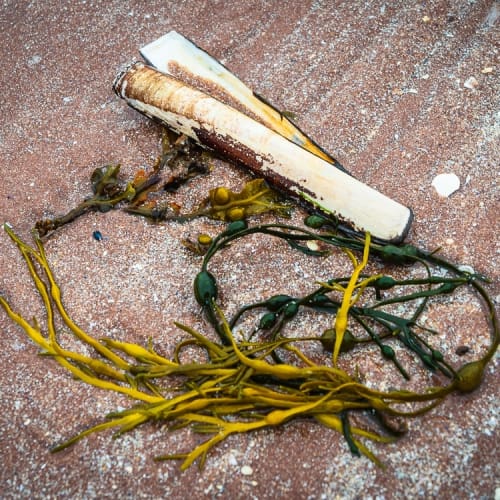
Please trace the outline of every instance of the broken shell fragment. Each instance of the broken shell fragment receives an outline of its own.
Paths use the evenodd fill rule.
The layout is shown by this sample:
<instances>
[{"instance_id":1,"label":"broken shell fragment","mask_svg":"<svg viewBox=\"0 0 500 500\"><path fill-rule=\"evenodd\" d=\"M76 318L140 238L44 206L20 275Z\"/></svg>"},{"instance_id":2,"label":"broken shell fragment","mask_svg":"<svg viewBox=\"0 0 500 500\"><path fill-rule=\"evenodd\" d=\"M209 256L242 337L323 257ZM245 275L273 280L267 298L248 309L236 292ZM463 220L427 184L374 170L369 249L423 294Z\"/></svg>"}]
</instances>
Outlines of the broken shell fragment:
<instances>
[{"instance_id":1,"label":"broken shell fragment","mask_svg":"<svg viewBox=\"0 0 500 500\"><path fill-rule=\"evenodd\" d=\"M479 83L475 77L471 76L464 82L464 87L472 90L478 87Z\"/></svg>"},{"instance_id":2,"label":"broken shell fragment","mask_svg":"<svg viewBox=\"0 0 500 500\"><path fill-rule=\"evenodd\" d=\"M460 188L460 180L455 174L451 173L444 173L436 176L433 180L431 184L435 189L438 195L442 197L448 197Z\"/></svg>"},{"instance_id":3,"label":"broken shell fragment","mask_svg":"<svg viewBox=\"0 0 500 500\"><path fill-rule=\"evenodd\" d=\"M151 118L159 121L179 133L183 133L201 144L250 169L257 175L264 178L277 189L327 213L335 215L358 230L370 232L373 237L386 241L398 242L403 240L408 231L412 218L411 210L357 180L328 162L313 154L253 119L199 90L179 80L141 63L134 63L117 77L114 84L115 92L136 110Z\"/></svg>"}]
</instances>

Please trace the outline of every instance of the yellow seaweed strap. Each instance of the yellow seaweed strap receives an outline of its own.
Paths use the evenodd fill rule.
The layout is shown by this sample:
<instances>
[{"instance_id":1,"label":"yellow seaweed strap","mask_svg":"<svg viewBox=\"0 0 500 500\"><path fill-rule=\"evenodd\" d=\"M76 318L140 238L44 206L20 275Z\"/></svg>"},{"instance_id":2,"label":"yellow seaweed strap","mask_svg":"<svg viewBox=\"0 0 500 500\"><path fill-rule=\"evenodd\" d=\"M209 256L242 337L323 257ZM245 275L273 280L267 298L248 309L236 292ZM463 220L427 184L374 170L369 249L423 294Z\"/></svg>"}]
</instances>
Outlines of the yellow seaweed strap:
<instances>
[{"instance_id":1,"label":"yellow seaweed strap","mask_svg":"<svg viewBox=\"0 0 500 500\"><path fill-rule=\"evenodd\" d=\"M335 322L335 332L336 336L333 353L333 362L336 367L339 352L348 323L348 316L349 310L357 301L368 284L374 280L378 279L378 275L369 277L358 284L357 282L360 274L367 264L368 260L371 240L371 234L367 232L365 238L365 242L362 261L359 263L350 250L344 249L353 264L354 268L353 272L349 281L345 288L341 287L343 291L343 296L341 305L336 315ZM355 288L359 288L358 293L352 298Z\"/></svg>"}]
</instances>

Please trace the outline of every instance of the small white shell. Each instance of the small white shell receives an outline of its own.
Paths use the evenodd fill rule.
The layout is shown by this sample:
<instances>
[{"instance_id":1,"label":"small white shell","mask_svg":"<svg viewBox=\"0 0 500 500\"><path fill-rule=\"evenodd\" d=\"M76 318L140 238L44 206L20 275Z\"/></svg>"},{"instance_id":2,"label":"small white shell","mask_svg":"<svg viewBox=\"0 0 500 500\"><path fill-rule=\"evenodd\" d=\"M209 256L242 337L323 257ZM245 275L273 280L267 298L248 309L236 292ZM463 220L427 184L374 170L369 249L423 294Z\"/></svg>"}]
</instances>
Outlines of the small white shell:
<instances>
[{"instance_id":1,"label":"small white shell","mask_svg":"<svg viewBox=\"0 0 500 500\"><path fill-rule=\"evenodd\" d=\"M464 82L464 87L472 90L478 87L479 83L475 77L471 76Z\"/></svg>"},{"instance_id":2,"label":"small white shell","mask_svg":"<svg viewBox=\"0 0 500 500\"><path fill-rule=\"evenodd\" d=\"M448 197L460 188L460 181L457 175L450 173L444 173L438 175L433 179L432 184L439 196Z\"/></svg>"},{"instance_id":3,"label":"small white shell","mask_svg":"<svg viewBox=\"0 0 500 500\"><path fill-rule=\"evenodd\" d=\"M253 474L253 469L249 465L246 465L242 466L240 471L242 475L249 476Z\"/></svg>"}]
</instances>

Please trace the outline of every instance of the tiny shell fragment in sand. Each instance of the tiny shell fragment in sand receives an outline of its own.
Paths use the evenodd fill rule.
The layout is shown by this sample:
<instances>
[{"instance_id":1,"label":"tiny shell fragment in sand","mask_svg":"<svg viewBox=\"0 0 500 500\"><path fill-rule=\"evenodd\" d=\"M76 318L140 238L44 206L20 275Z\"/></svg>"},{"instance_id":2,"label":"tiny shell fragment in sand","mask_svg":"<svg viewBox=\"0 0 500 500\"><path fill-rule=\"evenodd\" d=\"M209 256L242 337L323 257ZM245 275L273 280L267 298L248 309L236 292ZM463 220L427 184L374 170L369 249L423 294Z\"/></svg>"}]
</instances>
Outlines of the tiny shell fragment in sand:
<instances>
[{"instance_id":1,"label":"tiny shell fragment in sand","mask_svg":"<svg viewBox=\"0 0 500 500\"><path fill-rule=\"evenodd\" d=\"M314 241L308 241L306 244L307 247L312 251L318 251L319 249L319 245Z\"/></svg>"},{"instance_id":2,"label":"tiny shell fragment in sand","mask_svg":"<svg viewBox=\"0 0 500 500\"><path fill-rule=\"evenodd\" d=\"M475 274L475 271L473 267L469 265L464 265L466 264L458 266L458 269L463 272L467 273L471 275Z\"/></svg>"},{"instance_id":3,"label":"tiny shell fragment in sand","mask_svg":"<svg viewBox=\"0 0 500 500\"><path fill-rule=\"evenodd\" d=\"M469 89L473 89L477 88L479 84L477 80L477 79L472 76L471 75L464 83L464 87Z\"/></svg>"},{"instance_id":4,"label":"tiny shell fragment in sand","mask_svg":"<svg viewBox=\"0 0 500 500\"><path fill-rule=\"evenodd\" d=\"M248 466L249 465L245 465L241 467L241 474L247 476L249 476L253 474L253 470L252 467Z\"/></svg>"},{"instance_id":5,"label":"tiny shell fragment in sand","mask_svg":"<svg viewBox=\"0 0 500 500\"><path fill-rule=\"evenodd\" d=\"M433 180L432 184L439 196L444 197L448 197L460 188L460 180L455 174L451 173L445 173L437 175Z\"/></svg>"}]
</instances>

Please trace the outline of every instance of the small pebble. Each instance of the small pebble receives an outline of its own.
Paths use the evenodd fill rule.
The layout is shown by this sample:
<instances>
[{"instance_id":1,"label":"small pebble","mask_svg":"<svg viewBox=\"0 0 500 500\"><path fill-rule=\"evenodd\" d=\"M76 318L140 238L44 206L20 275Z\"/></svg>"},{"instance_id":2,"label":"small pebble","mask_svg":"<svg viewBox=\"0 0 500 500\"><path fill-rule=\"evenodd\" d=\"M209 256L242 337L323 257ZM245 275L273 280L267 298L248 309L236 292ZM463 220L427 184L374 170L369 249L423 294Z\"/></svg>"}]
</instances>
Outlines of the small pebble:
<instances>
[{"instance_id":1,"label":"small pebble","mask_svg":"<svg viewBox=\"0 0 500 500\"><path fill-rule=\"evenodd\" d=\"M459 177L452 173L444 173L438 175L433 179L432 184L439 196L448 197L460 188L460 182Z\"/></svg>"},{"instance_id":2,"label":"small pebble","mask_svg":"<svg viewBox=\"0 0 500 500\"><path fill-rule=\"evenodd\" d=\"M240 471L242 475L249 476L253 474L253 470L252 467L248 466L249 465L245 465L241 467L241 471Z\"/></svg>"},{"instance_id":3,"label":"small pebble","mask_svg":"<svg viewBox=\"0 0 500 500\"><path fill-rule=\"evenodd\" d=\"M104 238L103 237L101 232L96 230L96 231L93 232L93 237L96 241L100 241Z\"/></svg>"},{"instance_id":4,"label":"small pebble","mask_svg":"<svg viewBox=\"0 0 500 500\"><path fill-rule=\"evenodd\" d=\"M31 67L40 63L42 59L43 58L39 55L33 55L28 61L27 65Z\"/></svg>"},{"instance_id":5,"label":"small pebble","mask_svg":"<svg viewBox=\"0 0 500 500\"><path fill-rule=\"evenodd\" d=\"M456 347L455 353L459 356L462 356L466 354L470 351L470 347L463 345Z\"/></svg>"},{"instance_id":6,"label":"small pebble","mask_svg":"<svg viewBox=\"0 0 500 500\"><path fill-rule=\"evenodd\" d=\"M481 71L482 74L489 74L493 73L494 69L494 67L489 66L484 68Z\"/></svg>"}]
</instances>

